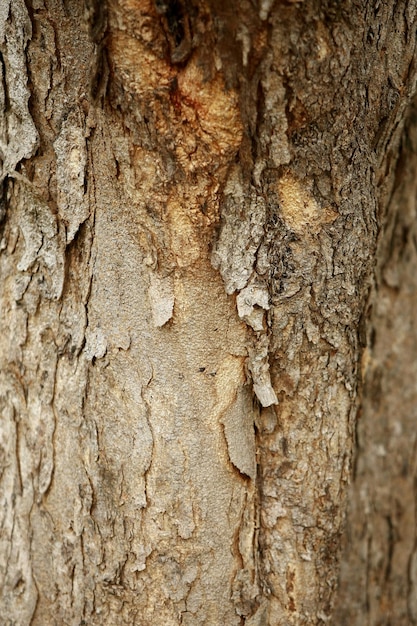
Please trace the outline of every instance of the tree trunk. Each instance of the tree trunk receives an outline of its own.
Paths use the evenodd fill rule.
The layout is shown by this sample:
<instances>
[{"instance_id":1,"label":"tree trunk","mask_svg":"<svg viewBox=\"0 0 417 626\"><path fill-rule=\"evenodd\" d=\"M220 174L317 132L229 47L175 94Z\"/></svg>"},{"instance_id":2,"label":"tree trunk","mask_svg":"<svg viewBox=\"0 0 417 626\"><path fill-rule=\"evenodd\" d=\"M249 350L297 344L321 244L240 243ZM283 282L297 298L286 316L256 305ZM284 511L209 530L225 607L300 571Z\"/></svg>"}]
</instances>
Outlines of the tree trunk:
<instances>
[{"instance_id":1,"label":"tree trunk","mask_svg":"<svg viewBox=\"0 0 417 626\"><path fill-rule=\"evenodd\" d=\"M409 112L396 178L385 221L385 232L378 247L375 289L368 331L368 346L363 356L364 380L362 405L357 427L357 448L351 492L345 552L342 559L341 586L335 624L393 626L408 626L417 623L417 492L417 446L416 431L417 405L417 333L415 312L417 308L417 221L416 217L417 127L417 112L414 105Z\"/></svg>"},{"instance_id":2,"label":"tree trunk","mask_svg":"<svg viewBox=\"0 0 417 626\"><path fill-rule=\"evenodd\" d=\"M409 107L417 80L415 59L417 7L413 2L258 1L112 0L3 0L0 9L0 130L3 196L1 207L0 438L0 612L6 625L217 625L417 624L417 561L415 521L416 440L414 431L417 342L413 317L416 289L415 185L417 130L415 110ZM352 489L348 492L354 441L358 441ZM342 540L349 492L348 540Z\"/></svg>"}]
</instances>

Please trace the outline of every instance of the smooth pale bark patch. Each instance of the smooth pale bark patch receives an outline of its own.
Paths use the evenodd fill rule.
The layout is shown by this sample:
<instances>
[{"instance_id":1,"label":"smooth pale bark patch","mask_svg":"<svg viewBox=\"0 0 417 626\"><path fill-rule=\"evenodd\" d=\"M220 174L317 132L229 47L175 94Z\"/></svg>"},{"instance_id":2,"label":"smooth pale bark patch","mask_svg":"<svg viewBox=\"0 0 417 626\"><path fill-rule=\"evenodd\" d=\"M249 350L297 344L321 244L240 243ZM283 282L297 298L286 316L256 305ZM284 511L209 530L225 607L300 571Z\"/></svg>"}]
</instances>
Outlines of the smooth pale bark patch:
<instances>
[{"instance_id":1,"label":"smooth pale bark patch","mask_svg":"<svg viewBox=\"0 0 417 626\"><path fill-rule=\"evenodd\" d=\"M322 225L333 222L338 217L338 213L329 207L321 207L313 196L311 191L306 186L305 181L299 181L289 175L284 175L279 181L278 186L278 190L282 215L285 221L294 233L301 234L307 230L313 233L319 233Z\"/></svg>"}]
</instances>

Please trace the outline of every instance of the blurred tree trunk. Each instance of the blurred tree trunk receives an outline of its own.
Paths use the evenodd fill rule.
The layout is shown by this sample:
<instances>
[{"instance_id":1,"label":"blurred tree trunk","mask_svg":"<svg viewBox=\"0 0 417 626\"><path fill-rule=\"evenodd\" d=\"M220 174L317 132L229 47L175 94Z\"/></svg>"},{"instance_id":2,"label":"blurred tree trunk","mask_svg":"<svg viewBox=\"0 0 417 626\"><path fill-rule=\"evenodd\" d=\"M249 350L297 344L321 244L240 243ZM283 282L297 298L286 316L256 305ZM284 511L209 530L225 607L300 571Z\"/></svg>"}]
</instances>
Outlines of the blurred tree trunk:
<instances>
[{"instance_id":1,"label":"blurred tree trunk","mask_svg":"<svg viewBox=\"0 0 417 626\"><path fill-rule=\"evenodd\" d=\"M416 474L417 336L415 326L417 120L411 103L416 86L416 4L412 2L255 1L116 0L3 0L0 7L0 156L2 160L0 326L0 612L4 625L215 625L417 624Z\"/></svg>"},{"instance_id":2,"label":"blurred tree trunk","mask_svg":"<svg viewBox=\"0 0 417 626\"><path fill-rule=\"evenodd\" d=\"M409 112L396 173L396 179L385 220L385 231L378 247L375 290L372 299L372 311L368 328L368 344L363 358L365 371L361 410L357 424L357 447L349 505L349 513L341 575L341 586L334 624L393 626L408 626L417 623L417 378L417 171L417 112L414 105Z\"/></svg>"}]
</instances>

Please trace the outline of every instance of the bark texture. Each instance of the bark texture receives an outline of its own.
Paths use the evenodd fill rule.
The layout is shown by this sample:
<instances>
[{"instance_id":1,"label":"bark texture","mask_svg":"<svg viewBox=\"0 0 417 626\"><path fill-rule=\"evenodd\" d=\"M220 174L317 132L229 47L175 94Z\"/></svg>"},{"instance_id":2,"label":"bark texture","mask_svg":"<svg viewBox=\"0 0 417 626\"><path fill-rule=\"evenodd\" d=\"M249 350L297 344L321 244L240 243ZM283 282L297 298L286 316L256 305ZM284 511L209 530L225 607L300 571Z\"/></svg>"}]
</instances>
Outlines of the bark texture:
<instances>
[{"instance_id":1,"label":"bark texture","mask_svg":"<svg viewBox=\"0 0 417 626\"><path fill-rule=\"evenodd\" d=\"M357 449L351 490L345 554L342 561L340 594L334 624L408 626L417 623L416 483L417 469L416 431L417 391L417 350L416 335L417 285L416 220L417 120L415 103L409 111L393 192L389 202L384 232L378 247L376 281L368 329L368 344L363 357L363 400L357 427Z\"/></svg>"},{"instance_id":2,"label":"bark texture","mask_svg":"<svg viewBox=\"0 0 417 626\"><path fill-rule=\"evenodd\" d=\"M0 397L2 416L0 435L0 569L1 611L6 625L187 625L308 626L331 622L341 559L343 563L336 623L413 623L417 621L414 513L407 502L406 542L395 566L396 532L402 512L391 505L396 491L375 495L375 515L369 490L381 459L393 458L393 472L414 504L415 442L407 441L407 471L387 451L387 432L408 439L415 396L412 355L390 377L385 363L403 350L405 325L413 325L413 259L391 242L402 232L413 242L415 137L410 130L409 167L398 165L405 116L415 85L416 7L415 2L251 1L110 0L106 3L77 0L5 0L0 7L0 140L3 190L0 256ZM342 559L341 549L357 411L363 392L363 418L357 429L359 445L349 524L352 554ZM395 380L403 381L408 362L410 394L397 417ZM404 576L404 558L408 559L408 586L397 609L392 602ZM366 590L353 579L360 561ZM376 404L375 380L381 385L383 411ZM381 621L386 601L390 603L391 621ZM398 311L395 325L389 325L388 311ZM370 509L360 522L363 497ZM368 425L379 415L380 432ZM381 540L380 525L387 529L388 541ZM380 560L387 562L382 582Z\"/></svg>"}]
</instances>

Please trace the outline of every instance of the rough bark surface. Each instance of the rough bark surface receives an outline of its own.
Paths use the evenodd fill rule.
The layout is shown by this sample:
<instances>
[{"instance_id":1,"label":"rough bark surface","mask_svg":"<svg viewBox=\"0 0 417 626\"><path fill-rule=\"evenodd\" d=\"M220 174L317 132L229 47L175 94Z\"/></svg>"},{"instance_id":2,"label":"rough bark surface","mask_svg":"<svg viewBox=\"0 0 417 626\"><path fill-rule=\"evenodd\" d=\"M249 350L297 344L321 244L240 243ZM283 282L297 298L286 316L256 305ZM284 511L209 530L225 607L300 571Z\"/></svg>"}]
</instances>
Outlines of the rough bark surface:
<instances>
[{"instance_id":1,"label":"rough bark surface","mask_svg":"<svg viewBox=\"0 0 417 626\"><path fill-rule=\"evenodd\" d=\"M409 626L417 623L417 512L416 499L417 458L416 435L417 401L417 337L416 320L417 300L417 240L416 223L417 120L415 103L409 113L395 183L386 218L384 232L378 247L376 281L368 329L368 344L363 356L363 400L357 427L357 449L351 490L345 554L342 563L340 590L334 624L394 626Z\"/></svg>"},{"instance_id":2,"label":"rough bark surface","mask_svg":"<svg viewBox=\"0 0 417 626\"><path fill-rule=\"evenodd\" d=\"M375 370L383 370L394 329L384 332L384 301L402 309L413 270L398 270L395 254L390 263L383 244L394 230L391 220L406 197L398 180L397 162L407 106L415 90L416 10L415 2L241 1L110 0L106 3L77 0L5 0L0 6L0 139L3 193L0 256L0 397L2 416L0 435L0 568L1 614L7 626L160 624L276 626L324 624L331 620L338 578L361 370L368 363L363 412L373 419ZM356 562L345 557L338 611L345 623L376 624L383 598L394 597L396 587L368 581L364 600L357 586L351 597L363 615L349 613L351 581ZM364 538L357 530L361 499L371 483L386 435L399 421L383 421L374 444L368 444L368 420L358 423L359 444L372 450L358 455L350 525L361 552ZM397 512L365 516L366 547L384 523L391 534L380 550L387 562L385 581L404 572L392 564ZM401 613L416 622L415 588L417 577L414 534L407 543L409 582ZM381 334L364 354L370 303L375 301L372 324ZM408 442L409 469L405 478L411 494L416 448ZM397 331L413 321L411 295ZM386 372L378 377L386 392L395 383ZM409 225L414 203L402 217ZM365 557L368 574L378 568Z\"/></svg>"}]
</instances>

